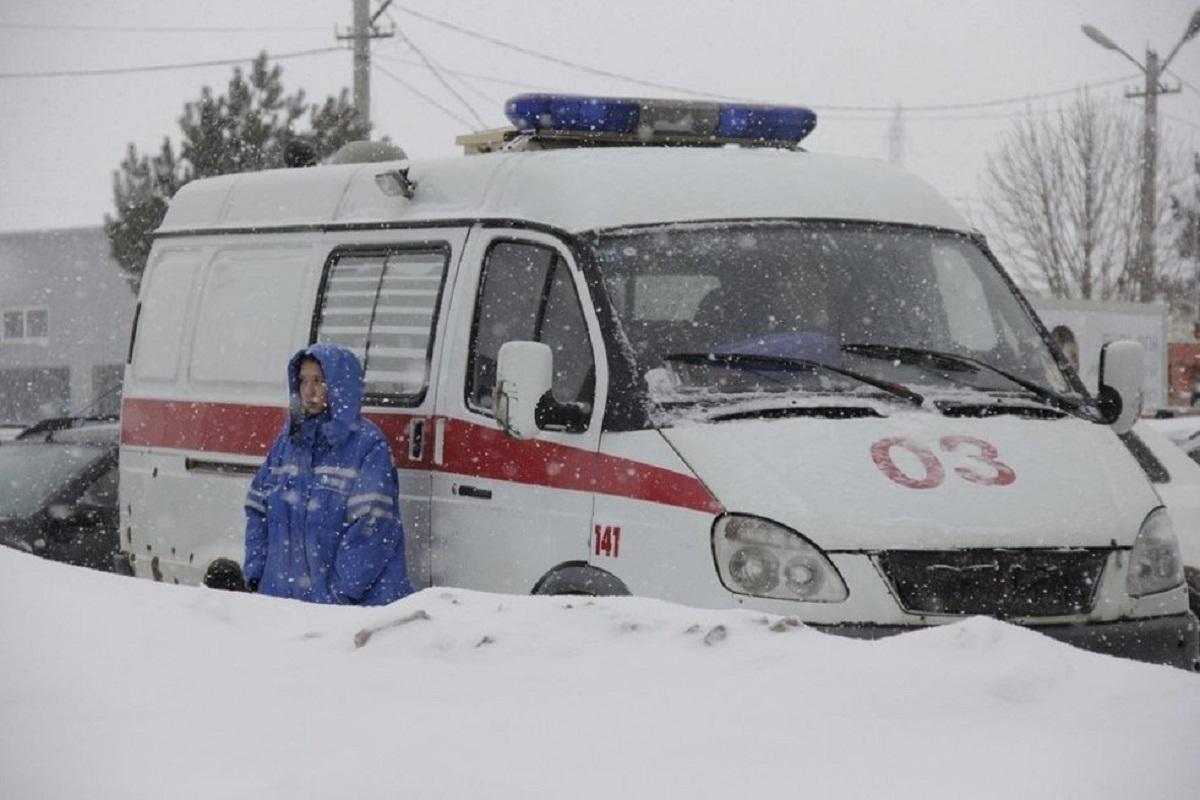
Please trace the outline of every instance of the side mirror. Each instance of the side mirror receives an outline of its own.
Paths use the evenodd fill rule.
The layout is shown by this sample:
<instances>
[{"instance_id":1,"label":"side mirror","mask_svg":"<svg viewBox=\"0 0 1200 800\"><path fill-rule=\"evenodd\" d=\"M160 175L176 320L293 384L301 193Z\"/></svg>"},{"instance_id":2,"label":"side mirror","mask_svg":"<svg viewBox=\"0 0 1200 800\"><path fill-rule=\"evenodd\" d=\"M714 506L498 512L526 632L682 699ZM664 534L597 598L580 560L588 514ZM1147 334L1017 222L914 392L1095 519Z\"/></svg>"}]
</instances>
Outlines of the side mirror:
<instances>
[{"instance_id":1,"label":"side mirror","mask_svg":"<svg viewBox=\"0 0 1200 800\"><path fill-rule=\"evenodd\" d=\"M1143 403L1143 386L1145 371L1145 350L1140 343L1130 340L1121 340L1105 344L1101 350L1099 365L1099 404L1104 422L1112 426L1118 435L1126 433L1132 428L1141 412Z\"/></svg>"},{"instance_id":2,"label":"side mirror","mask_svg":"<svg viewBox=\"0 0 1200 800\"><path fill-rule=\"evenodd\" d=\"M539 401L552 387L552 352L547 344L524 341L511 341L502 345L498 354L494 407L496 418L505 434L517 439L530 439L536 437L538 430L536 416Z\"/></svg>"}]
</instances>

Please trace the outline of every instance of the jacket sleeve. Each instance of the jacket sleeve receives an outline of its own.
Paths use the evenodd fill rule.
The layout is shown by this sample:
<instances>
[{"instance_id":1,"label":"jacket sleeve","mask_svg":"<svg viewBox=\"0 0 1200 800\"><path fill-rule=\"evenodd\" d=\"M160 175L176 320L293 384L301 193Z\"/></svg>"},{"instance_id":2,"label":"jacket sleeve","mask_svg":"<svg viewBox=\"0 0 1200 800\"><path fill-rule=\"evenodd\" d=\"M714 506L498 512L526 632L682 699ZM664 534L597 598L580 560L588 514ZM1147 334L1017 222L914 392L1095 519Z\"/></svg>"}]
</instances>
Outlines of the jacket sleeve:
<instances>
[{"instance_id":1,"label":"jacket sleeve","mask_svg":"<svg viewBox=\"0 0 1200 800\"><path fill-rule=\"evenodd\" d=\"M336 602L357 604L396 557L403 558L403 530L399 515L398 484L390 450L386 441L379 439L372 444L359 468L346 508L347 520L335 556L331 592Z\"/></svg>"},{"instance_id":2,"label":"jacket sleeve","mask_svg":"<svg viewBox=\"0 0 1200 800\"><path fill-rule=\"evenodd\" d=\"M253 479L245 500L246 527L245 532L245 553L243 571L247 590L253 592L257 591L265 566L268 543L268 533L265 483L274 460L278 444L271 449Z\"/></svg>"}]
</instances>

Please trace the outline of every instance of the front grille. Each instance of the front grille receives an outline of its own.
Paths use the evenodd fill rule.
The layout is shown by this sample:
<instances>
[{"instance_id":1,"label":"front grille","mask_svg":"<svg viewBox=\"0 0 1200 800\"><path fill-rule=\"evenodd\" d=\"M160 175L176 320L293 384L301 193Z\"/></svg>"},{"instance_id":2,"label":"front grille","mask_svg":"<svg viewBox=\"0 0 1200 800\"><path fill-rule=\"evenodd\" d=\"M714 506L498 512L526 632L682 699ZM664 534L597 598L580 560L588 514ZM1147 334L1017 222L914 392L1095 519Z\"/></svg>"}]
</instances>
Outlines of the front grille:
<instances>
[{"instance_id":1,"label":"front grille","mask_svg":"<svg viewBox=\"0 0 1200 800\"><path fill-rule=\"evenodd\" d=\"M1060 550L973 549L950 551L885 551L876 555L876 562L906 611L920 613L991 616L999 618L1073 615L1090 611L1108 553L1107 550L1069 549Z\"/></svg>"}]
</instances>

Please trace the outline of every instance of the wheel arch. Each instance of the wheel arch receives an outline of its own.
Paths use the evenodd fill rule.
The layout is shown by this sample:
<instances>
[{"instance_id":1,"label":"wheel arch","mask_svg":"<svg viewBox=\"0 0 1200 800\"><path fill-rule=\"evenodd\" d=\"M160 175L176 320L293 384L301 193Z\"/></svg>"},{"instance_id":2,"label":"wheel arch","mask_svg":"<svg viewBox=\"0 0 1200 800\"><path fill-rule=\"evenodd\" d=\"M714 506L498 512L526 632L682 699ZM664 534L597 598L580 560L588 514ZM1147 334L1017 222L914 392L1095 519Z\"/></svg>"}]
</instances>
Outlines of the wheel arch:
<instances>
[{"instance_id":1,"label":"wheel arch","mask_svg":"<svg viewBox=\"0 0 1200 800\"><path fill-rule=\"evenodd\" d=\"M531 590L531 594L540 595L628 596L631 592L621 580L611 573L582 561L568 561L555 566L540 578Z\"/></svg>"}]
</instances>

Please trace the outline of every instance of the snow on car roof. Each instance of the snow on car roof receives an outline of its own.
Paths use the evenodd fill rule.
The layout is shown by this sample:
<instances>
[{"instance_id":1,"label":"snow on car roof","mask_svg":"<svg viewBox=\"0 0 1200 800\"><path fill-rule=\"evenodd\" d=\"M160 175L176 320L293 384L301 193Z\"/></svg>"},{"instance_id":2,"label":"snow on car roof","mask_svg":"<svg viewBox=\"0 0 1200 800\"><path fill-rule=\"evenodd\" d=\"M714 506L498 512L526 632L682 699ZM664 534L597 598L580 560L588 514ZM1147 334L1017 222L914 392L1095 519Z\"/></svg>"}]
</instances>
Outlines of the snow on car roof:
<instances>
[{"instance_id":1,"label":"snow on car roof","mask_svg":"<svg viewBox=\"0 0 1200 800\"><path fill-rule=\"evenodd\" d=\"M220 229L235 230L480 219L520 219L573 232L668 222L768 218L872 220L967 231L972 226L928 184L905 171L868 159L769 149L713 148L615 147L496 153L440 159L337 165L222 176L193 182L182 188L172 201L159 234ZM405 167L417 187L413 199L387 196L375 183L375 175Z\"/></svg>"}]
</instances>

